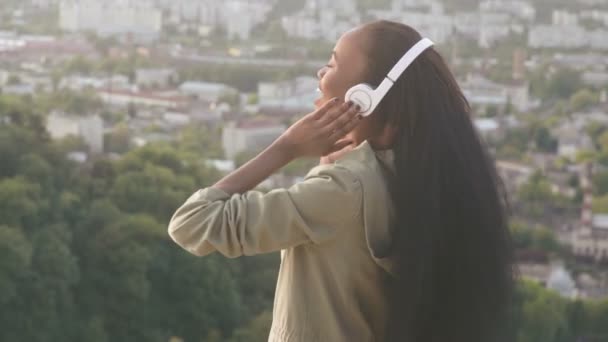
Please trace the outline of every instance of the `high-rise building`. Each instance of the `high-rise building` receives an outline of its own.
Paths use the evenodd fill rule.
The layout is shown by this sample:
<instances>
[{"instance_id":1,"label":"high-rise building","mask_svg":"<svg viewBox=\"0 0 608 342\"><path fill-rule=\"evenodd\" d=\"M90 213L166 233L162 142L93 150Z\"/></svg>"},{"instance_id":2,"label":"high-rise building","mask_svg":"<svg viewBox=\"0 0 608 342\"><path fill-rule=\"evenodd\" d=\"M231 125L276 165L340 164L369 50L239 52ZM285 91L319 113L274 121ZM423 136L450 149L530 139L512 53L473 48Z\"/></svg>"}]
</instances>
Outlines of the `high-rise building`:
<instances>
[{"instance_id":1,"label":"high-rise building","mask_svg":"<svg viewBox=\"0 0 608 342\"><path fill-rule=\"evenodd\" d=\"M59 19L60 28L66 31L77 32L90 30L95 32L100 35L105 36L125 34L132 35L136 37L155 38L158 36L162 28L162 12L158 9L140 2L128 1L119 1L75 0L63 0L60 5L60 14Z\"/></svg>"}]
</instances>

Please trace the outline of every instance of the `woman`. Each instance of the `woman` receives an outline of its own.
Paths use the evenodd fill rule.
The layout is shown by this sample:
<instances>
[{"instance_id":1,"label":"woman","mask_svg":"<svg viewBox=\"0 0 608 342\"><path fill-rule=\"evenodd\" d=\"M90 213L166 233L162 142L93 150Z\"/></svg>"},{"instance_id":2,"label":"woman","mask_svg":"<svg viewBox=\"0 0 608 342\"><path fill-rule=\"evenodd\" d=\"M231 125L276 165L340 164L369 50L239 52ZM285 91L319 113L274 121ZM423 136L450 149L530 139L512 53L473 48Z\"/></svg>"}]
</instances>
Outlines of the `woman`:
<instances>
[{"instance_id":1,"label":"woman","mask_svg":"<svg viewBox=\"0 0 608 342\"><path fill-rule=\"evenodd\" d=\"M377 86L397 60L422 37L407 25L386 21L375 21L349 31L338 40L330 62L318 72L321 98L315 102L317 109L294 124L268 148L242 167L210 187L197 191L176 211L169 225L169 233L174 241L191 253L202 256L217 251L229 257L258 254L282 250L282 260L276 290L270 341L414 341L418 342L473 341L485 342L499 340L501 325L507 318L512 282L510 242L502 193L496 171L473 127L467 102L441 56L432 47L422 53L398 79L385 98L370 116L357 116L358 106L340 101L349 87L364 82ZM304 181L288 189L276 189L265 194L250 189L290 161L303 156L321 156L321 164L310 171Z\"/></svg>"}]
</instances>

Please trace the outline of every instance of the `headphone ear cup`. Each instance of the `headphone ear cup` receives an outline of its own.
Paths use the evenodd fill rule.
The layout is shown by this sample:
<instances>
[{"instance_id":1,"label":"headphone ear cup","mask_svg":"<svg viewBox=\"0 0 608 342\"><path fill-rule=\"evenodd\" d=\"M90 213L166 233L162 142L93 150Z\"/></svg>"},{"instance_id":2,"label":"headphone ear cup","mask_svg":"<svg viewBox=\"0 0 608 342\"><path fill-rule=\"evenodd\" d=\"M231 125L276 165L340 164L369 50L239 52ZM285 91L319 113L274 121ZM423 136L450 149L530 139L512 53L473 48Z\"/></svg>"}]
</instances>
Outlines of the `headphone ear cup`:
<instances>
[{"instance_id":1,"label":"headphone ear cup","mask_svg":"<svg viewBox=\"0 0 608 342\"><path fill-rule=\"evenodd\" d=\"M374 89L370 85L363 83L354 86L349 89L346 93L345 98L345 102L351 101L361 107L360 115L365 116L369 115L373 111L374 105L373 101L374 97L373 95Z\"/></svg>"}]
</instances>

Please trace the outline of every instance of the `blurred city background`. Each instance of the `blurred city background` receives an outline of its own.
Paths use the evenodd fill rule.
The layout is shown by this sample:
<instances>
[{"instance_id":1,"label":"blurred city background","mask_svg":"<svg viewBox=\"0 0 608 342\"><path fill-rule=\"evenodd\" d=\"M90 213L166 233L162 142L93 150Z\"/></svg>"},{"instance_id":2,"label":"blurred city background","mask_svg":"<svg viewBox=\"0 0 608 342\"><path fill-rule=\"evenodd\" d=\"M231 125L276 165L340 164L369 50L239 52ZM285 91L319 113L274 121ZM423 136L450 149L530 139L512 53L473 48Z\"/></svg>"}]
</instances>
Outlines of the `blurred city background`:
<instances>
[{"instance_id":1,"label":"blurred city background","mask_svg":"<svg viewBox=\"0 0 608 342\"><path fill-rule=\"evenodd\" d=\"M196 259L169 240L166 226L174 210L195 190L209 185L268 145L299 117L313 110L317 84L316 71L326 63L336 40L347 30L375 18L405 22L436 42L473 108L473 121L494 155L509 192L513 214L511 225L521 277L513 303L512 326L506 334L516 342L608 342L608 0L81 0L0 0L0 341L198 341L266 341L269 328L279 256L275 254L229 260L217 255ZM296 160L261 184L262 189L288 186L300 180L318 160Z\"/></svg>"}]
</instances>

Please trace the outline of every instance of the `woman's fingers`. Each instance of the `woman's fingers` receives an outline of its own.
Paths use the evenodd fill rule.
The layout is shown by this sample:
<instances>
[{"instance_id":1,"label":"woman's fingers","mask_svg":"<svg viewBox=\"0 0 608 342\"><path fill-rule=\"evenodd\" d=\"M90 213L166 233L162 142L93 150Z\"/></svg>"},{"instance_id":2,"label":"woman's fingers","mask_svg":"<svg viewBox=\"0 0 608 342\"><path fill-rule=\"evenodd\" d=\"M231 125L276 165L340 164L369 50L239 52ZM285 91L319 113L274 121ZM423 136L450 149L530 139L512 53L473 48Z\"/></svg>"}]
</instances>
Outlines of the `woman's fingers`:
<instances>
[{"instance_id":1,"label":"woman's fingers","mask_svg":"<svg viewBox=\"0 0 608 342\"><path fill-rule=\"evenodd\" d=\"M350 108L345 112L328 125L327 125L325 129L330 135L330 140L337 140L347 134L355 128L360 121L361 117L357 115L361 109L355 105Z\"/></svg>"},{"instance_id":2,"label":"woman's fingers","mask_svg":"<svg viewBox=\"0 0 608 342\"><path fill-rule=\"evenodd\" d=\"M312 117L315 121L322 118L326 115L329 110L335 107L340 102L338 97L336 97L332 99L323 104L320 108L313 112Z\"/></svg>"},{"instance_id":3,"label":"woman's fingers","mask_svg":"<svg viewBox=\"0 0 608 342\"><path fill-rule=\"evenodd\" d=\"M360 123L363 118L362 116L355 114L354 118L353 118L344 125L341 131L344 133L340 136L334 138L339 139L350 132Z\"/></svg>"},{"instance_id":4,"label":"woman's fingers","mask_svg":"<svg viewBox=\"0 0 608 342\"><path fill-rule=\"evenodd\" d=\"M353 104L351 101L343 103L341 105L333 107L326 112L325 115L318 120L320 127L325 127L329 125L333 122L348 110Z\"/></svg>"}]
</instances>

